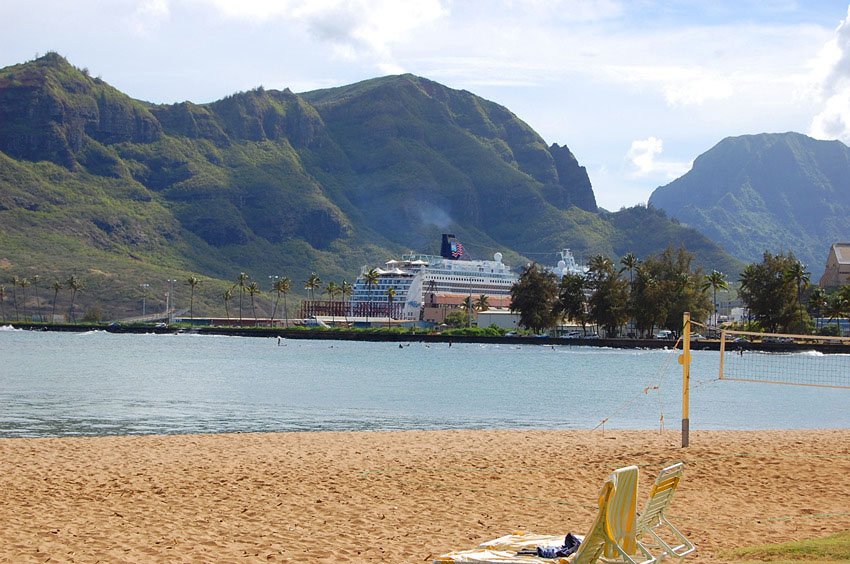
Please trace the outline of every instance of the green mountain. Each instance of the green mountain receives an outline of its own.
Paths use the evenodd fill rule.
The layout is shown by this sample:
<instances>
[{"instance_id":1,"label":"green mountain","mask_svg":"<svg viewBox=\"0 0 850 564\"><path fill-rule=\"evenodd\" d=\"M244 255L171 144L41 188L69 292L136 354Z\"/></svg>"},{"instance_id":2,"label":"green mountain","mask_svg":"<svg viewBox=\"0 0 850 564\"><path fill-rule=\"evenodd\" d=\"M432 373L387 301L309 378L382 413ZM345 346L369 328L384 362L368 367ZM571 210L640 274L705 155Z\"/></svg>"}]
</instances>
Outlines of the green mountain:
<instances>
[{"instance_id":1,"label":"green mountain","mask_svg":"<svg viewBox=\"0 0 850 564\"><path fill-rule=\"evenodd\" d=\"M412 75L386 77L337 88L299 94L258 88L208 104L154 105L131 98L52 53L33 61L0 70L0 284L13 276L40 275L43 285L76 271L87 286L80 303L107 303L107 318L137 311L143 295L152 308L162 308L169 281L201 275L196 312L224 314L222 294L239 272L246 272L267 290L272 275L291 277L295 294L305 295L303 283L313 270L326 281L354 280L363 264L376 265L409 249L437 253L442 232L454 232L477 259L501 250L509 264L519 265L531 259L554 264L557 250L568 246L580 257L598 253L618 256L630 251L652 253L671 243L691 247L705 266L736 265L707 239L651 210L637 208L612 214L598 209L587 173L566 146L548 145L530 127L501 105ZM178 305L188 301L188 288L175 286ZM268 293L258 309L269 312ZM642 220L653 233L643 233Z\"/></svg>"},{"instance_id":2,"label":"green mountain","mask_svg":"<svg viewBox=\"0 0 850 564\"><path fill-rule=\"evenodd\" d=\"M814 281L822 274L831 243L850 240L850 148L838 141L819 141L797 133L740 136L725 139L695 160L692 170L670 184L656 189L649 200L649 204L694 227L722 245L728 252L745 261L760 261L765 249L775 253L791 251L809 267Z\"/></svg>"}]
</instances>

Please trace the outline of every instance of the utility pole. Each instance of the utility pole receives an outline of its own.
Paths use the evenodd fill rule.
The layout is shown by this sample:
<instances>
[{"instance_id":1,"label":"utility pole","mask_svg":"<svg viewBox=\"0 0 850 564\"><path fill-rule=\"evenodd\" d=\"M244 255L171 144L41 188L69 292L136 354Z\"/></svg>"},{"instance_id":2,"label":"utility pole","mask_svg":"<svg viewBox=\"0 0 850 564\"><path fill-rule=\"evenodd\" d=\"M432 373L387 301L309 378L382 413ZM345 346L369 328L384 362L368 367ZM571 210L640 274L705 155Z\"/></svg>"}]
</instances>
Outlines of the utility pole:
<instances>
[{"instance_id":1,"label":"utility pole","mask_svg":"<svg viewBox=\"0 0 850 564\"><path fill-rule=\"evenodd\" d=\"M167 294L166 305L166 312L168 316L168 323L173 325L174 319L173 311L174 307L174 284L178 281L175 279L169 279L165 281L170 284L170 290Z\"/></svg>"}]
</instances>

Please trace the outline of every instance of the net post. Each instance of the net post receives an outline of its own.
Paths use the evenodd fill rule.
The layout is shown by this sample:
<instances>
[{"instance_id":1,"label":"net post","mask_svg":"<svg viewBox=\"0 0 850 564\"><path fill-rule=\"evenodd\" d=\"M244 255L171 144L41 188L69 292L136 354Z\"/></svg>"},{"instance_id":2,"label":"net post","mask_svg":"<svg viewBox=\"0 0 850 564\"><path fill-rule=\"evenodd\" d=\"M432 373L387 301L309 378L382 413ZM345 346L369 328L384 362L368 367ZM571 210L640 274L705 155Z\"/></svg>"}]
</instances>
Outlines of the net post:
<instances>
[{"instance_id":1,"label":"net post","mask_svg":"<svg viewBox=\"0 0 850 564\"><path fill-rule=\"evenodd\" d=\"M689 390L690 368L691 355L690 354L691 324L689 311L683 314L683 333L682 337L683 347L683 351L678 360L683 368L682 409L682 448L689 447Z\"/></svg>"}]
</instances>

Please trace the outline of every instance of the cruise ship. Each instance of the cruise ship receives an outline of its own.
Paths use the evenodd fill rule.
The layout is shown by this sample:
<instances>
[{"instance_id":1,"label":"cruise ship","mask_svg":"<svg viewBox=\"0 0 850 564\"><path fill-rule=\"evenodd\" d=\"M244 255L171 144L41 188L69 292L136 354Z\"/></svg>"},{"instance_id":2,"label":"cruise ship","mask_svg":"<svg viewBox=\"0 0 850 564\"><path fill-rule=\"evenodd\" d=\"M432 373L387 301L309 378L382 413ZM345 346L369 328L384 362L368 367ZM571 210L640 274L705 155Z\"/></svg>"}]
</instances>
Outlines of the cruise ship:
<instances>
[{"instance_id":1,"label":"cruise ship","mask_svg":"<svg viewBox=\"0 0 850 564\"><path fill-rule=\"evenodd\" d=\"M382 268L372 269L364 265L354 285L348 314L355 317L390 317L401 320L420 320L424 307L452 304L456 306L469 297L477 299L482 295L487 296L492 307L505 307L509 305L511 287L518 281L518 274L502 261L503 255L498 252L493 255L493 260L470 260L461 243L453 234L443 234L440 256L412 253L402 255L401 260L388 260ZM568 273L585 273L586 269L579 266L568 249L560 251L561 258L556 267L545 267L560 277ZM395 295L391 300L387 291L394 288ZM367 276L371 270L373 276Z\"/></svg>"}]
</instances>

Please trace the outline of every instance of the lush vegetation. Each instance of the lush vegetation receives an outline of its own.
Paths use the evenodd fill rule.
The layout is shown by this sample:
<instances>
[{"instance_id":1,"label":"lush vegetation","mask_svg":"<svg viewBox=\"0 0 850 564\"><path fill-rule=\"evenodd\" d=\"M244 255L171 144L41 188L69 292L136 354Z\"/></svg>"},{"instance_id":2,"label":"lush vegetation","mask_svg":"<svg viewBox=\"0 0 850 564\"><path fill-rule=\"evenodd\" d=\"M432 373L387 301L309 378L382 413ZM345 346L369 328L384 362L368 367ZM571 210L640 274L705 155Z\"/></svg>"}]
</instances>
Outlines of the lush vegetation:
<instances>
[{"instance_id":1,"label":"lush vegetation","mask_svg":"<svg viewBox=\"0 0 850 564\"><path fill-rule=\"evenodd\" d=\"M758 261L765 250L774 253L792 252L819 277L831 245L850 237L850 192L846 188L850 182L850 148L838 141L820 141L795 133L749 135L725 139L695 160L692 170L680 178L654 192L648 203L706 234L740 260Z\"/></svg>"},{"instance_id":2,"label":"lush vegetation","mask_svg":"<svg viewBox=\"0 0 850 564\"><path fill-rule=\"evenodd\" d=\"M253 310L270 315L278 296L268 294L269 275L304 281L312 271L325 280L351 279L363 264L377 264L411 249L436 253L441 232L454 231L478 259L500 250L509 264L526 264L528 258L570 247L578 256L611 255L632 249L651 254L674 242L684 242L702 266L733 271L736 263L705 238L646 207L611 213L598 210L587 173L566 147L548 144L507 109L470 94L410 75L370 80L349 86L303 94L257 88L208 104L154 105L136 101L54 53L0 70L0 283L15 276L63 282L72 274L85 281L74 308L112 319L139 313L142 300L163 310L170 279L182 281L175 291L195 316L227 315L222 297L240 271L256 281L267 295L254 294ZM292 284L294 301L308 294L301 284ZM189 288L181 283L193 276L201 282Z\"/></svg>"},{"instance_id":3,"label":"lush vegetation","mask_svg":"<svg viewBox=\"0 0 850 564\"><path fill-rule=\"evenodd\" d=\"M581 324L585 332L588 322L604 329L607 336L616 338L630 319L641 336L651 336L655 328L664 328L680 332L684 312L690 312L693 320L705 320L713 311L708 294L710 276L703 274L701 268L693 266L693 255L684 249L669 247L657 255L650 256L641 261L632 253L623 256L619 270L610 258L599 255L591 258L588 276L568 275L559 280L551 273L542 271L533 264L526 268L512 290L512 310L520 313L520 324L535 332L550 328L566 319Z\"/></svg>"}]
</instances>

